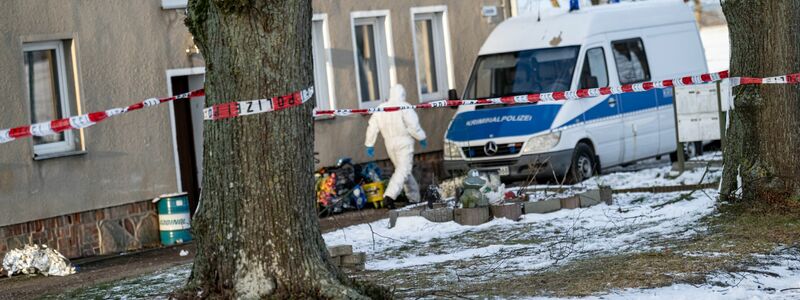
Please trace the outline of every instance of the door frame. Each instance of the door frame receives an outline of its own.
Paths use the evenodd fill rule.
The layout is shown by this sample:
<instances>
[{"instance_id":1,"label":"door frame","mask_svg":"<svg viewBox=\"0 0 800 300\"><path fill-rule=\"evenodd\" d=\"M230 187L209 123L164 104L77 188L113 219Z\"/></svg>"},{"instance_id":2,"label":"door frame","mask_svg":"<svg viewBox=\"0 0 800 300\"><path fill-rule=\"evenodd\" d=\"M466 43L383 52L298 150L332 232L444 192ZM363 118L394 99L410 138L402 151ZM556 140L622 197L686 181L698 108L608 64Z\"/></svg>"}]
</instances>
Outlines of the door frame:
<instances>
[{"instance_id":1,"label":"door frame","mask_svg":"<svg viewBox=\"0 0 800 300\"><path fill-rule=\"evenodd\" d=\"M169 115L171 132L172 138L173 154L175 167L176 181L178 192L187 192L183 190L183 185L180 168L180 160L178 150L174 103L170 100L169 105ZM197 75L205 75L205 67L194 67L190 68L168 69L166 71L167 92L170 97L174 96L172 92L172 78L175 77Z\"/></svg>"}]
</instances>

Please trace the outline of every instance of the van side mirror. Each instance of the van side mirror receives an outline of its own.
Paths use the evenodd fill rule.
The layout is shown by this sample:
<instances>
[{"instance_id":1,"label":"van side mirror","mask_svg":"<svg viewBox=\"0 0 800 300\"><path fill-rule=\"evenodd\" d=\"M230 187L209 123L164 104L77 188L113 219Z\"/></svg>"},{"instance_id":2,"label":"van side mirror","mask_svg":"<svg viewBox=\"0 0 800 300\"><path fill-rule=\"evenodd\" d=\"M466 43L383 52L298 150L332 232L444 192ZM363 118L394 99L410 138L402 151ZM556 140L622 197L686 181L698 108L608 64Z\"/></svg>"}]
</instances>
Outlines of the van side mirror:
<instances>
[{"instance_id":1,"label":"van side mirror","mask_svg":"<svg viewBox=\"0 0 800 300\"><path fill-rule=\"evenodd\" d=\"M460 100L457 90L453 89L449 89L451 90L448 90L448 100ZM451 109L456 109L459 107L455 106L450 106Z\"/></svg>"}]
</instances>

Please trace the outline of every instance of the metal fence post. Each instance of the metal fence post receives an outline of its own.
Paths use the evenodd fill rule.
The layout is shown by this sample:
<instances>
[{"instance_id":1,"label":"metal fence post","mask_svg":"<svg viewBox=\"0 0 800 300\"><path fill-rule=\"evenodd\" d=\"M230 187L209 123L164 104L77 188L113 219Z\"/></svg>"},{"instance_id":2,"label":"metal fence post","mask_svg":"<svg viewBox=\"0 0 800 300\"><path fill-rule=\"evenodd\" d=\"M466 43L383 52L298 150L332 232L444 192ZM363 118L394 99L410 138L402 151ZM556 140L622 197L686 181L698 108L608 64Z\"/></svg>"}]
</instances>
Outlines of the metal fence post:
<instances>
[{"instance_id":1,"label":"metal fence post","mask_svg":"<svg viewBox=\"0 0 800 300\"><path fill-rule=\"evenodd\" d=\"M683 173L685 169L684 144L680 141L679 136L678 123L677 100L677 95L674 85L673 88L673 104L675 127L675 132L676 144L677 146L676 151L678 162L677 170L679 171L679 175Z\"/></svg>"},{"instance_id":2,"label":"metal fence post","mask_svg":"<svg viewBox=\"0 0 800 300\"><path fill-rule=\"evenodd\" d=\"M724 147L726 128L726 118L727 116L724 110L723 111L722 101L721 80L716 82L717 89L719 117L720 129L720 141L721 147Z\"/></svg>"}]
</instances>

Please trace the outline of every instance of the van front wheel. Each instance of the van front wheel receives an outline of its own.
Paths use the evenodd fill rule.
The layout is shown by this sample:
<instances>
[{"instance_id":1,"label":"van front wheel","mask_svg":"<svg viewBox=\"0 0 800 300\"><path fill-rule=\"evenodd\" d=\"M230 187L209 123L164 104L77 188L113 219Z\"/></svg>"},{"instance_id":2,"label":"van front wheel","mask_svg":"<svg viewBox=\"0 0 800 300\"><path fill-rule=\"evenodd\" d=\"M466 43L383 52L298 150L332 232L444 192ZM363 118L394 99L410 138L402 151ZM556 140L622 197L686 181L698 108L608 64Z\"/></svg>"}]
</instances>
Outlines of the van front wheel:
<instances>
[{"instance_id":1,"label":"van front wheel","mask_svg":"<svg viewBox=\"0 0 800 300\"><path fill-rule=\"evenodd\" d=\"M576 146L573 156L571 166L569 170L569 178L571 182L576 183L580 182L593 176L597 173L597 166L594 159L594 153L591 147L583 143L581 143Z\"/></svg>"}]
</instances>

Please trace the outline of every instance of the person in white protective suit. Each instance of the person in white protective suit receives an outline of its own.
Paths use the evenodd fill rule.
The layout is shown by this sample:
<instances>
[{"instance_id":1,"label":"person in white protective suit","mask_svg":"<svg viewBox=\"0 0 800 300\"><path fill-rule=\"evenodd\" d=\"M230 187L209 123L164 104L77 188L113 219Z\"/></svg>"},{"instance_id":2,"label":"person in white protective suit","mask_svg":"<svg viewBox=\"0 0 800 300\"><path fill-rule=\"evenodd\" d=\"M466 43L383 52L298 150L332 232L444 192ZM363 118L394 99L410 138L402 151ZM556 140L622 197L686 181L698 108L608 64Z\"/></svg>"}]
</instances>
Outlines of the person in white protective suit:
<instances>
[{"instance_id":1,"label":"person in white protective suit","mask_svg":"<svg viewBox=\"0 0 800 300\"><path fill-rule=\"evenodd\" d=\"M369 157L374 157L374 146L379 132L382 134L389 157L395 168L384 194L384 203L391 209L395 208L394 203L403 188L406 196L410 202L420 202L419 187L412 174L414 148L415 140L420 142L421 148L427 148L426 134L421 127L417 114L414 110L401 110L399 111L374 113L370 118L365 140L366 152ZM406 92L402 85L396 84L391 88L389 100L378 107L406 106L410 105L406 100Z\"/></svg>"}]
</instances>

